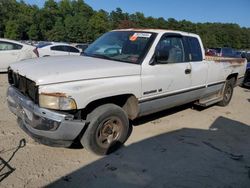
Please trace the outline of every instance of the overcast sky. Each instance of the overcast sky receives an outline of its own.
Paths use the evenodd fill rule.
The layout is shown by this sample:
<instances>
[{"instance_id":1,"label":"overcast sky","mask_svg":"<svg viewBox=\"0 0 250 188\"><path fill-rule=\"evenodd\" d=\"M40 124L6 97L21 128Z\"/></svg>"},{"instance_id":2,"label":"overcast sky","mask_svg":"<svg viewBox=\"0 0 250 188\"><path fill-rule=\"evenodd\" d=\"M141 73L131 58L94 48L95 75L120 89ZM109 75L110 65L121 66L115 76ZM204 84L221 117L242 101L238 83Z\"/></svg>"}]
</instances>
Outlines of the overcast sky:
<instances>
[{"instance_id":1,"label":"overcast sky","mask_svg":"<svg viewBox=\"0 0 250 188\"><path fill-rule=\"evenodd\" d=\"M119 7L125 12L132 13L140 11L146 15L144 16L162 17L166 19L170 18L174 18L178 20L188 20L196 23L199 22L213 22L232 23L236 23L243 27L250 27L250 0L135 0L85 0L86 3L96 10L103 9L109 12ZM32 4L36 4L41 8L44 4L45 0L25 0L25 2Z\"/></svg>"}]
</instances>

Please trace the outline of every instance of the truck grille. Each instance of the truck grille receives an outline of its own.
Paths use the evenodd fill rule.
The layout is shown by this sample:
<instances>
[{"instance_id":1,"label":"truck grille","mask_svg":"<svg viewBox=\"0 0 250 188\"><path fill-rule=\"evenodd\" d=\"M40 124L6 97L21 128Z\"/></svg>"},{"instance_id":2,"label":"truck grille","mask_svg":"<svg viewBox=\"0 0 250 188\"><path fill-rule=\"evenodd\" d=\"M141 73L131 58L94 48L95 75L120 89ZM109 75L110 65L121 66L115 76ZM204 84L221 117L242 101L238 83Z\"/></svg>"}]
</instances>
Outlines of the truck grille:
<instances>
[{"instance_id":1,"label":"truck grille","mask_svg":"<svg viewBox=\"0 0 250 188\"><path fill-rule=\"evenodd\" d=\"M8 80L9 84L13 86L18 89L21 93L30 98L34 103L38 104L38 88L35 83L35 82L32 81L23 76L19 75L19 74L12 71L13 70L8 70Z\"/></svg>"}]
</instances>

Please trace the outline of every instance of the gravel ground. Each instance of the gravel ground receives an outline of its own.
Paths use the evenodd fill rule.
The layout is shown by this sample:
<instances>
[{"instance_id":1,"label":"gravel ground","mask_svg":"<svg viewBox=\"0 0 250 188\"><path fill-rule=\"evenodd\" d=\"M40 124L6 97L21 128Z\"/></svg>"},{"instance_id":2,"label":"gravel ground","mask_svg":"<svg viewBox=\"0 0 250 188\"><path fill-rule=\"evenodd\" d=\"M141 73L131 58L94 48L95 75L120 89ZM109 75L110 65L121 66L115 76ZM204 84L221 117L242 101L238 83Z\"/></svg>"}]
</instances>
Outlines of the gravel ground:
<instances>
[{"instance_id":1,"label":"gravel ground","mask_svg":"<svg viewBox=\"0 0 250 188\"><path fill-rule=\"evenodd\" d=\"M133 131L124 147L109 156L103 157L96 156L83 149L54 148L42 145L29 138L17 125L15 116L9 112L6 103L7 79L5 74L0 74L0 187L96 187L148 187L188 187L192 188L211 187L221 188L250 187L250 90L238 87L234 91L234 95L230 104L226 107L213 106L205 109L192 109L192 105L187 105L151 115L140 119L134 122Z\"/></svg>"}]
</instances>

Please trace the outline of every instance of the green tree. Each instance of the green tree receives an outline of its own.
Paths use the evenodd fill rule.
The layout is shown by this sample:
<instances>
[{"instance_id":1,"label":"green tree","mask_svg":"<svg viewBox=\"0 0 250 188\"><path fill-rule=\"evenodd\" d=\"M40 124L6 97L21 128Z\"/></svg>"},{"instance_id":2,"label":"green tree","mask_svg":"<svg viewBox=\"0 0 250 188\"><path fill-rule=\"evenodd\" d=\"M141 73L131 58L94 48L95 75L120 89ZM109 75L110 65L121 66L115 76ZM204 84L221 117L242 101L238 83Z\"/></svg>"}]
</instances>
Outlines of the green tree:
<instances>
[{"instance_id":1,"label":"green tree","mask_svg":"<svg viewBox=\"0 0 250 188\"><path fill-rule=\"evenodd\" d=\"M136 26L136 25L133 21L129 20L122 20L119 22L119 26L118 24L117 28L122 29L135 28Z\"/></svg>"},{"instance_id":2,"label":"green tree","mask_svg":"<svg viewBox=\"0 0 250 188\"><path fill-rule=\"evenodd\" d=\"M51 41L55 41L60 42L65 41L66 36L64 24L61 18L58 18L53 28L47 32L47 39Z\"/></svg>"},{"instance_id":3,"label":"green tree","mask_svg":"<svg viewBox=\"0 0 250 188\"><path fill-rule=\"evenodd\" d=\"M137 12L134 14L130 15L130 20L132 20L135 24L136 22L137 27L141 28L145 28L147 27L146 24L146 19L143 13Z\"/></svg>"},{"instance_id":4,"label":"green tree","mask_svg":"<svg viewBox=\"0 0 250 188\"><path fill-rule=\"evenodd\" d=\"M8 36L9 34L6 33L6 24L11 20L15 20L16 15L15 14L17 11L18 13L18 3L14 0L8 0L10 1L4 0L0 0L0 37ZM8 30L9 32L9 29Z\"/></svg>"},{"instance_id":5,"label":"green tree","mask_svg":"<svg viewBox=\"0 0 250 188\"><path fill-rule=\"evenodd\" d=\"M180 30L179 23L178 21L173 18L169 18L167 21L167 28L173 30Z\"/></svg>"},{"instance_id":6,"label":"green tree","mask_svg":"<svg viewBox=\"0 0 250 188\"><path fill-rule=\"evenodd\" d=\"M100 36L102 34L110 30L111 29L111 25L110 25L108 17L108 13L102 10L101 10L97 12L90 18L89 23L89 29L88 27L89 36L90 40L94 40Z\"/></svg>"},{"instance_id":7,"label":"green tree","mask_svg":"<svg viewBox=\"0 0 250 188\"><path fill-rule=\"evenodd\" d=\"M73 42L87 42L88 40L87 32L88 28L88 20L80 14L79 14L75 16L70 16L66 17L65 22L64 20L65 25L66 39L67 42L75 41Z\"/></svg>"},{"instance_id":8,"label":"green tree","mask_svg":"<svg viewBox=\"0 0 250 188\"><path fill-rule=\"evenodd\" d=\"M34 40L39 40L39 38L40 34L39 29L37 24L32 24L29 28L28 34L29 38L29 39Z\"/></svg>"},{"instance_id":9,"label":"green tree","mask_svg":"<svg viewBox=\"0 0 250 188\"><path fill-rule=\"evenodd\" d=\"M118 28L118 27L121 22L121 21L126 20L126 16L123 12L121 8L116 8L116 10L111 12L109 16L109 18L111 25L112 29L114 29Z\"/></svg>"},{"instance_id":10,"label":"green tree","mask_svg":"<svg viewBox=\"0 0 250 188\"><path fill-rule=\"evenodd\" d=\"M73 10L71 6L71 2L68 0L62 0L59 2L59 6L58 6L60 14L62 17L65 17L69 15L73 15L74 14Z\"/></svg>"},{"instance_id":11,"label":"green tree","mask_svg":"<svg viewBox=\"0 0 250 188\"><path fill-rule=\"evenodd\" d=\"M7 20L4 37L7 38L15 40L19 40L21 38L20 33L20 29L21 31L19 23L15 20L9 20L8 22Z\"/></svg>"},{"instance_id":12,"label":"green tree","mask_svg":"<svg viewBox=\"0 0 250 188\"><path fill-rule=\"evenodd\" d=\"M167 22L164 18L160 17L161 18L158 18L156 22L157 26L156 27L160 29L167 29L168 27Z\"/></svg>"},{"instance_id":13,"label":"green tree","mask_svg":"<svg viewBox=\"0 0 250 188\"><path fill-rule=\"evenodd\" d=\"M71 5L74 12L74 14L80 14L87 19L91 17L94 13L93 9L82 0L78 0L76 1L71 1Z\"/></svg>"},{"instance_id":14,"label":"green tree","mask_svg":"<svg viewBox=\"0 0 250 188\"><path fill-rule=\"evenodd\" d=\"M58 4L53 0L49 0L45 2L44 8L42 8L37 16L38 17L37 22L38 20L40 31L41 29L42 36L42 40L47 39L48 39L49 34L48 33L55 25L58 18L60 17L59 12ZM59 35L58 37L60 37Z\"/></svg>"}]
</instances>

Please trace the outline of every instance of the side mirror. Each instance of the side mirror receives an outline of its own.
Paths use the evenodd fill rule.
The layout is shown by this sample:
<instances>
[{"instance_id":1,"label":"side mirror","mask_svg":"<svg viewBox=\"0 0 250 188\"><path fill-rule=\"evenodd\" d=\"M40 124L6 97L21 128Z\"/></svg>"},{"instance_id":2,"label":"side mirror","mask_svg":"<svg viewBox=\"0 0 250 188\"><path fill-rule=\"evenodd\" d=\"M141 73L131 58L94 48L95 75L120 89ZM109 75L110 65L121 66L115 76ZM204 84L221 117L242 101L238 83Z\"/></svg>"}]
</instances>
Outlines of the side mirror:
<instances>
[{"instance_id":1,"label":"side mirror","mask_svg":"<svg viewBox=\"0 0 250 188\"><path fill-rule=\"evenodd\" d=\"M164 64L168 63L169 55L169 50L163 49L159 49L155 51L155 60L156 64Z\"/></svg>"}]
</instances>

